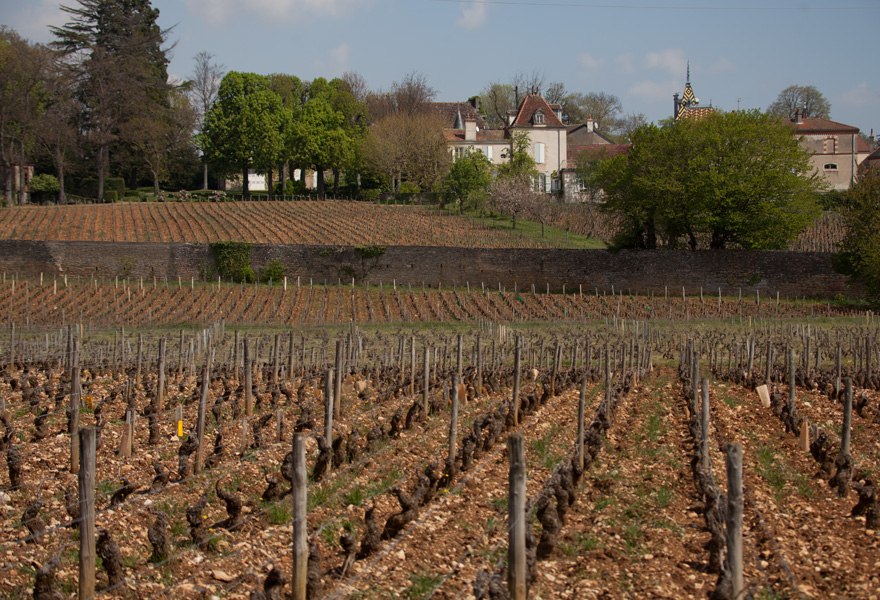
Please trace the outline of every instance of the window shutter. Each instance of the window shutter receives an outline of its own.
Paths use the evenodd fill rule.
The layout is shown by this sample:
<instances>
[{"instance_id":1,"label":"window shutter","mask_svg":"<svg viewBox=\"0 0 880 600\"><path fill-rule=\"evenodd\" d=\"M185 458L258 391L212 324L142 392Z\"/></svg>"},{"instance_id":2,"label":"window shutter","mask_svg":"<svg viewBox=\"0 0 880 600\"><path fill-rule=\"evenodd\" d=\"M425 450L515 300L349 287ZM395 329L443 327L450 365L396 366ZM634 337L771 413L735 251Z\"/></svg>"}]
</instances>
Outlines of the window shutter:
<instances>
[{"instance_id":1,"label":"window shutter","mask_svg":"<svg viewBox=\"0 0 880 600\"><path fill-rule=\"evenodd\" d=\"M545 179L545 192L549 194L552 190L552 179L550 176L546 176Z\"/></svg>"},{"instance_id":2,"label":"window shutter","mask_svg":"<svg viewBox=\"0 0 880 600\"><path fill-rule=\"evenodd\" d=\"M534 156L536 164L542 164L545 162L544 157L544 143L536 143L534 150Z\"/></svg>"},{"instance_id":3,"label":"window shutter","mask_svg":"<svg viewBox=\"0 0 880 600\"><path fill-rule=\"evenodd\" d=\"M487 146L486 147L486 156L491 162L493 159L493 148L491 145Z\"/></svg>"}]
</instances>

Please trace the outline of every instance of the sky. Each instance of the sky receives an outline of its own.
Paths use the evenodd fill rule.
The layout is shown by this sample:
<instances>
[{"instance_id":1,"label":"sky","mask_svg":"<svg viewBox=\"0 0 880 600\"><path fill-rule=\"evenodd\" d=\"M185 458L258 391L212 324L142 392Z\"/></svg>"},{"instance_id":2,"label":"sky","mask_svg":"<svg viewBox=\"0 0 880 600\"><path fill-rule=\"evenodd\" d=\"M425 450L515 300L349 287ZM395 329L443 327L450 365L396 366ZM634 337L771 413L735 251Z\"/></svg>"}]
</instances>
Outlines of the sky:
<instances>
[{"instance_id":1,"label":"sky","mask_svg":"<svg viewBox=\"0 0 880 600\"><path fill-rule=\"evenodd\" d=\"M880 135L880 66L876 52L880 23L880 0L630 0L626 2L574 0L530 0L152 0L152 5L160 10L159 25L170 29L171 61L169 73L185 80L193 71L193 56L207 50L226 70L292 74L306 80L321 76L329 79L351 70L363 76L371 90L386 89L412 71L423 74L441 101L463 101L478 94L492 82L508 82L518 73L542 72L547 82L562 82L572 93L606 92L620 97L624 113L644 113L650 122L671 117L674 93L683 91L689 62L692 86L702 106L711 105L721 109L766 108L788 85L813 85L831 102L831 119ZM52 41L48 25L62 25L68 20L56 0L0 0L0 21L35 43Z\"/></svg>"}]
</instances>

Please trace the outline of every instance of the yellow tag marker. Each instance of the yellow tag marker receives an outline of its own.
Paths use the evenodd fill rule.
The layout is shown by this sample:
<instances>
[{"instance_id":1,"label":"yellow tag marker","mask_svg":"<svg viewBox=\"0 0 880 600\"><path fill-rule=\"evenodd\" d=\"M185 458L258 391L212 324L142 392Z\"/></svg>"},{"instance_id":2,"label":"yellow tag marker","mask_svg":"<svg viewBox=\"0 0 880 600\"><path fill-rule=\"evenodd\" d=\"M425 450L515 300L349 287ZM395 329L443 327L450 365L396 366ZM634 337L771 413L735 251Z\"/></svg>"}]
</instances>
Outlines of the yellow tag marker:
<instances>
[{"instance_id":1,"label":"yellow tag marker","mask_svg":"<svg viewBox=\"0 0 880 600\"><path fill-rule=\"evenodd\" d=\"M90 395L86 397L86 404L89 409L93 409L93 397Z\"/></svg>"},{"instance_id":2,"label":"yellow tag marker","mask_svg":"<svg viewBox=\"0 0 880 600\"><path fill-rule=\"evenodd\" d=\"M178 421L178 437L182 438L183 436L183 423L182 421Z\"/></svg>"}]
</instances>

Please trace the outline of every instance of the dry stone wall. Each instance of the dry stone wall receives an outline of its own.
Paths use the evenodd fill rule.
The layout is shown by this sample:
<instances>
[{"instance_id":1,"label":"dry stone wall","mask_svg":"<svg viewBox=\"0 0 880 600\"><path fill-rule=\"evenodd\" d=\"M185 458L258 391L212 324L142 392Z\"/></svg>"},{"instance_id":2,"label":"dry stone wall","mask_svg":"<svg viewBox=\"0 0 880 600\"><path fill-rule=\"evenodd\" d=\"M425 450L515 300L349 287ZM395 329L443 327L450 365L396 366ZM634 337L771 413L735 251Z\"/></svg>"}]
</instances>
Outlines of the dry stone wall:
<instances>
[{"instance_id":1,"label":"dry stone wall","mask_svg":"<svg viewBox=\"0 0 880 600\"><path fill-rule=\"evenodd\" d=\"M285 264L289 281L298 277L318 283L350 282L353 277L357 283L443 286L465 284L524 289L550 289L555 291L583 286L585 290L646 292L680 294L683 285L689 294L698 293L701 286L706 294L717 294L719 286L725 295L755 293L829 298L839 294L860 293L847 288L846 278L833 270L830 254L780 251L638 251L506 249L475 249L452 247L389 246L381 256L365 258L353 247L253 244L251 256L255 271L273 259ZM0 271L25 277L61 275L109 278L126 276L174 280L206 277L214 264L207 244L15 241L0 241Z\"/></svg>"}]
</instances>

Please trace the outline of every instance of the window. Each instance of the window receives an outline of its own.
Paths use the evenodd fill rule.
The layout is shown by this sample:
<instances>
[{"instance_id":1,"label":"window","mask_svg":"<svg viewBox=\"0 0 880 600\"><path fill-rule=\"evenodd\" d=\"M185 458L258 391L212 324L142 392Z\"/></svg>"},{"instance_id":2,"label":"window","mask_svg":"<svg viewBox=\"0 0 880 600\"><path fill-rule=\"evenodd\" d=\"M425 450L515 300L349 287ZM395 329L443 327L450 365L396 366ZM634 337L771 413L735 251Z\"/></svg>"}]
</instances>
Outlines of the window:
<instances>
[{"instance_id":1,"label":"window","mask_svg":"<svg viewBox=\"0 0 880 600\"><path fill-rule=\"evenodd\" d=\"M539 110L534 113L533 118L533 124L543 124L544 122L544 115L542 111Z\"/></svg>"},{"instance_id":2,"label":"window","mask_svg":"<svg viewBox=\"0 0 880 600\"><path fill-rule=\"evenodd\" d=\"M534 148L534 159L537 164L544 164L545 160L545 143L535 143Z\"/></svg>"},{"instance_id":3,"label":"window","mask_svg":"<svg viewBox=\"0 0 880 600\"><path fill-rule=\"evenodd\" d=\"M827 137L824 141L824 149L825 153L833 154L837 152L837 141L836 137Z\"/></svg>"},{"instance_id":4,"label":"window","mask_svg":"<svg viewBox=\"0 0 880 600\"><path fill-rule=\"evenodd\" d=\"M837 163L826 163L824 166L824 170L827 171L837 171L838 167Z\"/></svg>"},{"instance_id":5,"label":"window","mask_svg":"<svg viewBox=\"0 0 880 600\"><path fill-rule=\"evenodd\" d=\"M456 146L454 149L454 159L456 160L465 157L467 153L467 146Z\"/></svg>"},{"instance_id":6,"label":"window","mask_svg":"<svg viewBox=\"0 0 880 600\"><path fill-rule=\"evenodd\" d=\"M488 160L491 161L493 160L493 146L490 145L485 147L485 154Z\"/></svg>"}]
</instances>

